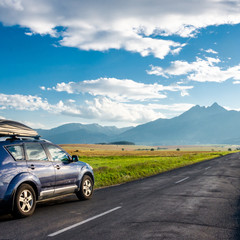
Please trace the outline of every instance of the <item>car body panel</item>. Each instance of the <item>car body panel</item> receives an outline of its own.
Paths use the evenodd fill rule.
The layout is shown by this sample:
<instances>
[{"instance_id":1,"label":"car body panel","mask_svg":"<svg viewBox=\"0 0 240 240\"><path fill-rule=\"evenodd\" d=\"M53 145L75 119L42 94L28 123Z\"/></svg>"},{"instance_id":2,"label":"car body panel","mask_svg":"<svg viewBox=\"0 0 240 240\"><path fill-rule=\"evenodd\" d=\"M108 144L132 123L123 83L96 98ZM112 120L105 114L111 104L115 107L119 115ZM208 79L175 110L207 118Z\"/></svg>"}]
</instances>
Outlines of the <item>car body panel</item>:
<instances>
[{"instance_id":1,"label":"car body panel","mask_svg":"<svg viewBox=\"0 0 240 240\"><path fill-rule=\"evenodd\" d=\"M61 187L63 187L67 185L71 185L75 184L77 187L77 182L79 174L80 174L80 167L78 163L71 163L55 162L54 165L55 163L57 167L55 167L56 175L56 181L55 186L56 188Z\"/></svg>"},{"instance_id":2,"label":"car body panel","mask_svg":"<svg viewBox=\"0 0 240 240\"><path fill-rule=\"evenodd\" d=\"M76 185L77 180L81 170L80 162L72 162L71 160L71 156L67 153L61 148L59 146L48 143L44 143L44 148L46 151L50 161L51 161L55 170L55 177L56 175L55 182L55 188L67 187L65 186L67 185Z\"/></svg>"},{"instance_id":3,"label":"car body panel","mask_svg":"<svg viewBox=\"0 0 240 240\"><path fill-rule=\"evenodd\" d=\"M37 177L40 181L41 187L42 190L53 189L55 185L55 171L52 162L48 161L27 161L28 172L33 175Z\"/></svg>"}]
</instances>

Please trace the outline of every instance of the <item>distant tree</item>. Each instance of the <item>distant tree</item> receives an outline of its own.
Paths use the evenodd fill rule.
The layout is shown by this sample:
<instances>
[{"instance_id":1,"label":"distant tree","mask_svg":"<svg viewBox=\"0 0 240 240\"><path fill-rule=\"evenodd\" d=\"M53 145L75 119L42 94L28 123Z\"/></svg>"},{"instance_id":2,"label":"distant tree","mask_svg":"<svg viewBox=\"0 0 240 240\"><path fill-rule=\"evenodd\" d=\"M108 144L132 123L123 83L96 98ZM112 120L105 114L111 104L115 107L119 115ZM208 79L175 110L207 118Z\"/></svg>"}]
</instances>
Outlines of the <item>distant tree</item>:
<instances>
[{"instance_id":1,"label":"distant tree","mask_svg":"<svg viewBox=\"0 0 240 240\"><path fill-rule=\"evenodd\" d=\"M180 151L180 148L177 148L176 151Z\"/></svg>"},{"instance_id":2,"label":"distant tree","mask_svg":"<svg viewBox=\"0 0 240 240\"><path fill-rule=\"evenodd\" d=\"M230 148L228 148L228 151L232 151L232 149Z\"/></svg>"},{"instance_id":3,"label":"distant tree","mask_svg":"<svg viewBox=\"0 0 240 240\"><path fill-rule=\"evenodd\" d=\"M123 151L126 149L122 148L122 152Z\"/></svg>"},{"instance_id":4,"label":"distant tree","mask_svg":"<svg viewBox=\"0 0 240 240\"><path fill-rule=\"evenodd\" d=\"M150 151L154 151L154 148L151 148Z\"/></svg>"},{"instance_id":5,"label":"distant tree","mask_svg":"<svg viewBox=\"0 0 240 240\"><path fill-rule=\"evenodd\" d=\"M118 141L116 142L112 142L108 144L115 145L135 145L135 143L126 141Z\"/></svg>"}]
</instances>

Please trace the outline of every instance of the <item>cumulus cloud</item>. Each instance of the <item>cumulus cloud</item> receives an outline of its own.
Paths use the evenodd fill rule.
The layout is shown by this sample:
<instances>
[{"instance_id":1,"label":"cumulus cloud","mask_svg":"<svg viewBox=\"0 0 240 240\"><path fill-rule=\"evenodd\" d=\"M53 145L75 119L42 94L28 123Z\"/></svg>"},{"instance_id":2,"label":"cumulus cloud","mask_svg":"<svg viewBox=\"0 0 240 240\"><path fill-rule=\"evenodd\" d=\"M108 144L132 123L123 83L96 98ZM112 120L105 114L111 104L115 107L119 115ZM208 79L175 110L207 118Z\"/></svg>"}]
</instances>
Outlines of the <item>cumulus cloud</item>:
<instances>
[{"instance_id":1,"label":"cumulus cloud","mask_svg":"<svg viewBox=\"0 0 240 240\"><path fill-rule=\"evenodd\" d=\"M66 105L61 101L60 101L56 104L48 104L50 103L46 99L42 99L41 97L29 95L22 95L18 94L10 95L0 93L0 109L4 110L7 109L21 110L32 111L42 110L54 113L64 113L75 114L80 112L75 110L76 109L71 109L71 105Z\"/></svg>"},{"instance_id":2,"label":"cumulus cloud","mask_svg":"<svg viewBox=\"0 0 240 240\"><path fill-rule=\"evenodd\" d=\"M49 34L53 37L60 39L59 44L65 46L72 47L76 47L83 50L89 50L104 51L110 49L124 49L128 51L140 53L143 57L151 54L158 58L162 59L168 54L177 54L185 45L165 39L171 35L178 35L182 37L192 37L196 35L199 29L212 25L229 24L235 24L240 23L240 6L239 1L204 0L200 1L153 0L149 1L143 0L125 0L117 1L105 0L101 1L95 0L89 1L63 0L53 1L43 0L39 1L31 0L0 0L0 21L6 25L18 25L27 29L27 34ZM161 40L161 36L166 37Z\"/></svg>"},{"instance_id":3,"label":"cumulus cloud","mask_svg":"<svg viewBox=\"0 0 240 240\"><path fill-rule=\"evenodd\" d=\"M40 97L28 95L12 95L0 94L0 109L6 109L25 110L29 111L44 110L56 114L60 114L78 117L88 119L96 119L104 121L111 121L111 120L119 122L124 121L134 123L149 121L156 118L160 117L164 117L164 115L155 111L147 106L139 104L128 104L120 103L113 101L108 98L96 98L90 101L85 101L84 104L77 105L74 100L70 100L65 102L60 101L56 104L50 104L46 99L44 100Z\"/></svg>"},{"instance_id":4,"label":"cumulus cloud","mask_svg":"<svg viewBox=\"0 0 240 240\"><path fill-rule=\"evenodd\" d=\"M10 95L0 93L0 109L3 110L9 109L20 110L33 111L42 110L57 114L59 113L63 113L71 115L80 114L80 110L79 109L71 108L71 104L66 105L62 102L64 101L60 101L56 104L50 104L47 99L43 99L43 98L37 96L27 95L22 95L18 94Z\"/></svg>"},{"instance_id":5,"label":"cumulus cloud","mask_svg":"<svg viewBox=\"0 0 240 240\"><path fill-rule=\"evenodd\" d=\"M122 102L133 101L142 101L149 100L166 98L165 91L180 91L182 96L187 95L187 90L192 89L192 86L182 86L176 85L164 86L160 84L156 83L152 84L147 84L136 82L132 80L126 79L120 80L122 79L110 78L101 78L94 80L87 80L80 82L58 83L53 89L60 92L65 91L65 92L78 94L83 93L88 93L93 96L102 96L110 98L110 99Z\"/></svg>"},{"instance_id":6,"label":"cumulus cloud","mask_svg":"<svg viewBox=\"0 0 240 240\"><path fill-rule=\"evenodd\" d=\"M53 114L58 114L82 118L83 119L97 119L98 122L105 121L124 122L130 125L143 123L154 120L160 118L164 118L168 117L168 114L163 114L161 110L167 110L170 112L181 112L188 109L193 105L189 104L183 104L165 105L157 104L123 103L112 100L106 97L96 97L91 100L86 100L85 102L79 103L71 99L65 102L61 101L55 104L50 104L47 100L37 96L25 95L12 95L0 94L0 109L9 109L31 111L43 110ZM33 127L43 127L38 124L37 126L32 123L27 124Z\"/></svg>"},{"instance_id":7,"label":"cumulus cloud","mask_svg":"<svg viewBox=\"0 0 240 240\"><path fill-rule=\"evenodd\" d=\"M48 110L50 110L50 107L47 101L48 100L44 100L41 98L36 96L26 95L22 95L16 94L14 95L0 94L0 109L5 109L9 108L11 109L26 110L33 111L41 109Z\"/></svg>"},{"instance_id":8,"label":"cumulus cloud","mask_svg":"<svg viewBox=\"0 0 240 240\"><path fill-rule=\"evenodd\" d=\"M128 122L138 124L147 122L155 120L159 118L166 118L174 116L177 113L181 113L189 109L194 106L193 104L179 103L170 105L170 104L166 105L162 104L151 104L153 103L145 104L137 104L121 103L117 102L105 97L98 97L91 101L86 101L86 105L85 109L82 109L84 116L88 116L88 118L97 118L103 120L118 122Z\"/></svg>"},{"instance_id":9,"label":"cumulus cloud","mask_svg":"<svg viewBox=\"0 0 240 240\"><path fill-rule=\"evenodd\" d=\"M91 101L86 101L86 107L82 109L85 117L91 118L95 118L107 121L122 122L138 123L142 123L157 119L158 118L165 118L165 115L153 109L148 105L138 104L133 104L123 103L117 102L105 97L98 97Z\"/></svg>"},{"instance_id":10,"label":"cumulus cloud","mask_svg":"<svg viewBox=\"0 0 240 240\"><path fill-rule=\"evenodd\" d=\"M207 57L204 59L197 57L195 62L189 63L185 61L177 61L171 62L171 67L164 69L162 67L154 66L150 66L152 70L148 70L147 73L151 75L164 76L162 77L168 78L172 76L188 75L187 78L188 80L200 82L223 82L229 79L240 80L240 65L235 66L224 69L217 65L222 61L218 58Z\"/></svg>"},{"instance_id":11,"label":"cumulus cloud","mask_svg":"<svg viewBox=\"0 0 240 240\"><path fill-rule=\"evenodd\" d=\"M133 31L125 31L98 30L94 29L81 31L78 29L69 29L68 32L63 34L63 38L60 42L61 45L71 47L76 47L83 50L88 50L105 51L111 49L124 49L131 52L136 52L140 53L143 57L147 56L151 54L158 58L163 59L166 55L170 53L175 54L180 52L182 48L186 44L182 44L169 40L165 40L157 39L149 37L144 37L140 35Z\"/></svg>"}]
</instances>

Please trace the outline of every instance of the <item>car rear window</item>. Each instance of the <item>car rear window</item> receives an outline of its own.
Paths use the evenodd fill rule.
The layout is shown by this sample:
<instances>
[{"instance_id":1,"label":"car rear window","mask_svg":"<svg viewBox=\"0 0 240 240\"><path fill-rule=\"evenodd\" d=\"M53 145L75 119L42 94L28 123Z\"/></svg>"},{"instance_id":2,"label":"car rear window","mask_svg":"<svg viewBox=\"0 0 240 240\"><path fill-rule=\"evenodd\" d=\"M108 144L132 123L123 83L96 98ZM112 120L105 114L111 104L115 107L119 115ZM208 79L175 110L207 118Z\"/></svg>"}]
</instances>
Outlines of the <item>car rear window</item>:
<instances>
[{"instance_id":1,"label":"car rear window","mask_svg":"<svg viewBox=\"0 0 240 240\"><path fill-rule=\"evenodd\" d=\"M24 159L23 150L22 146L18 145L13 145L11 146L7 146L6 148L8 151L12 156L15 160L22 160Z\"/></svg>"}]
</instances>

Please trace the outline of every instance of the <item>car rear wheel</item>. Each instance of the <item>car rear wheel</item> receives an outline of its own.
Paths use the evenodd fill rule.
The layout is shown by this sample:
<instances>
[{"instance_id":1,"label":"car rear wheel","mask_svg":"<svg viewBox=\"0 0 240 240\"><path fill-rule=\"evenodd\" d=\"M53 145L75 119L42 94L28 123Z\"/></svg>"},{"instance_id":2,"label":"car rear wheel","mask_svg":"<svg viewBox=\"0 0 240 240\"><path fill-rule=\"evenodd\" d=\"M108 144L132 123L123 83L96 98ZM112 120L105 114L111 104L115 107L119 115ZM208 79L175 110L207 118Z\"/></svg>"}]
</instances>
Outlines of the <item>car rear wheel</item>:
<instances>
[{"instance_id":1,"label":"car rear wheel","mask_svg":"<svg viewBox=\"0 0 240 240\"><path fill-rule=\"evenodd\" d=\"M92 198L93 190L93 182L91 177L87 175L85 175L82 180L81 186L80 190L76 193L77 197L81 200L88 200Z\"/></svg>"},{"instance_id":2,"label":"car rear wheel","mask_svg":"<svg viewBox=\"0 0 240 240\"><path fill-rule=\"evenodd\" d=\"M35 209L36 205L36 195L34 190L30 185L26 184L22 184L18 189L15 196L14 209L13 215L20 218L27 217L32 215Z\"/></svg>"}]
</instances>

